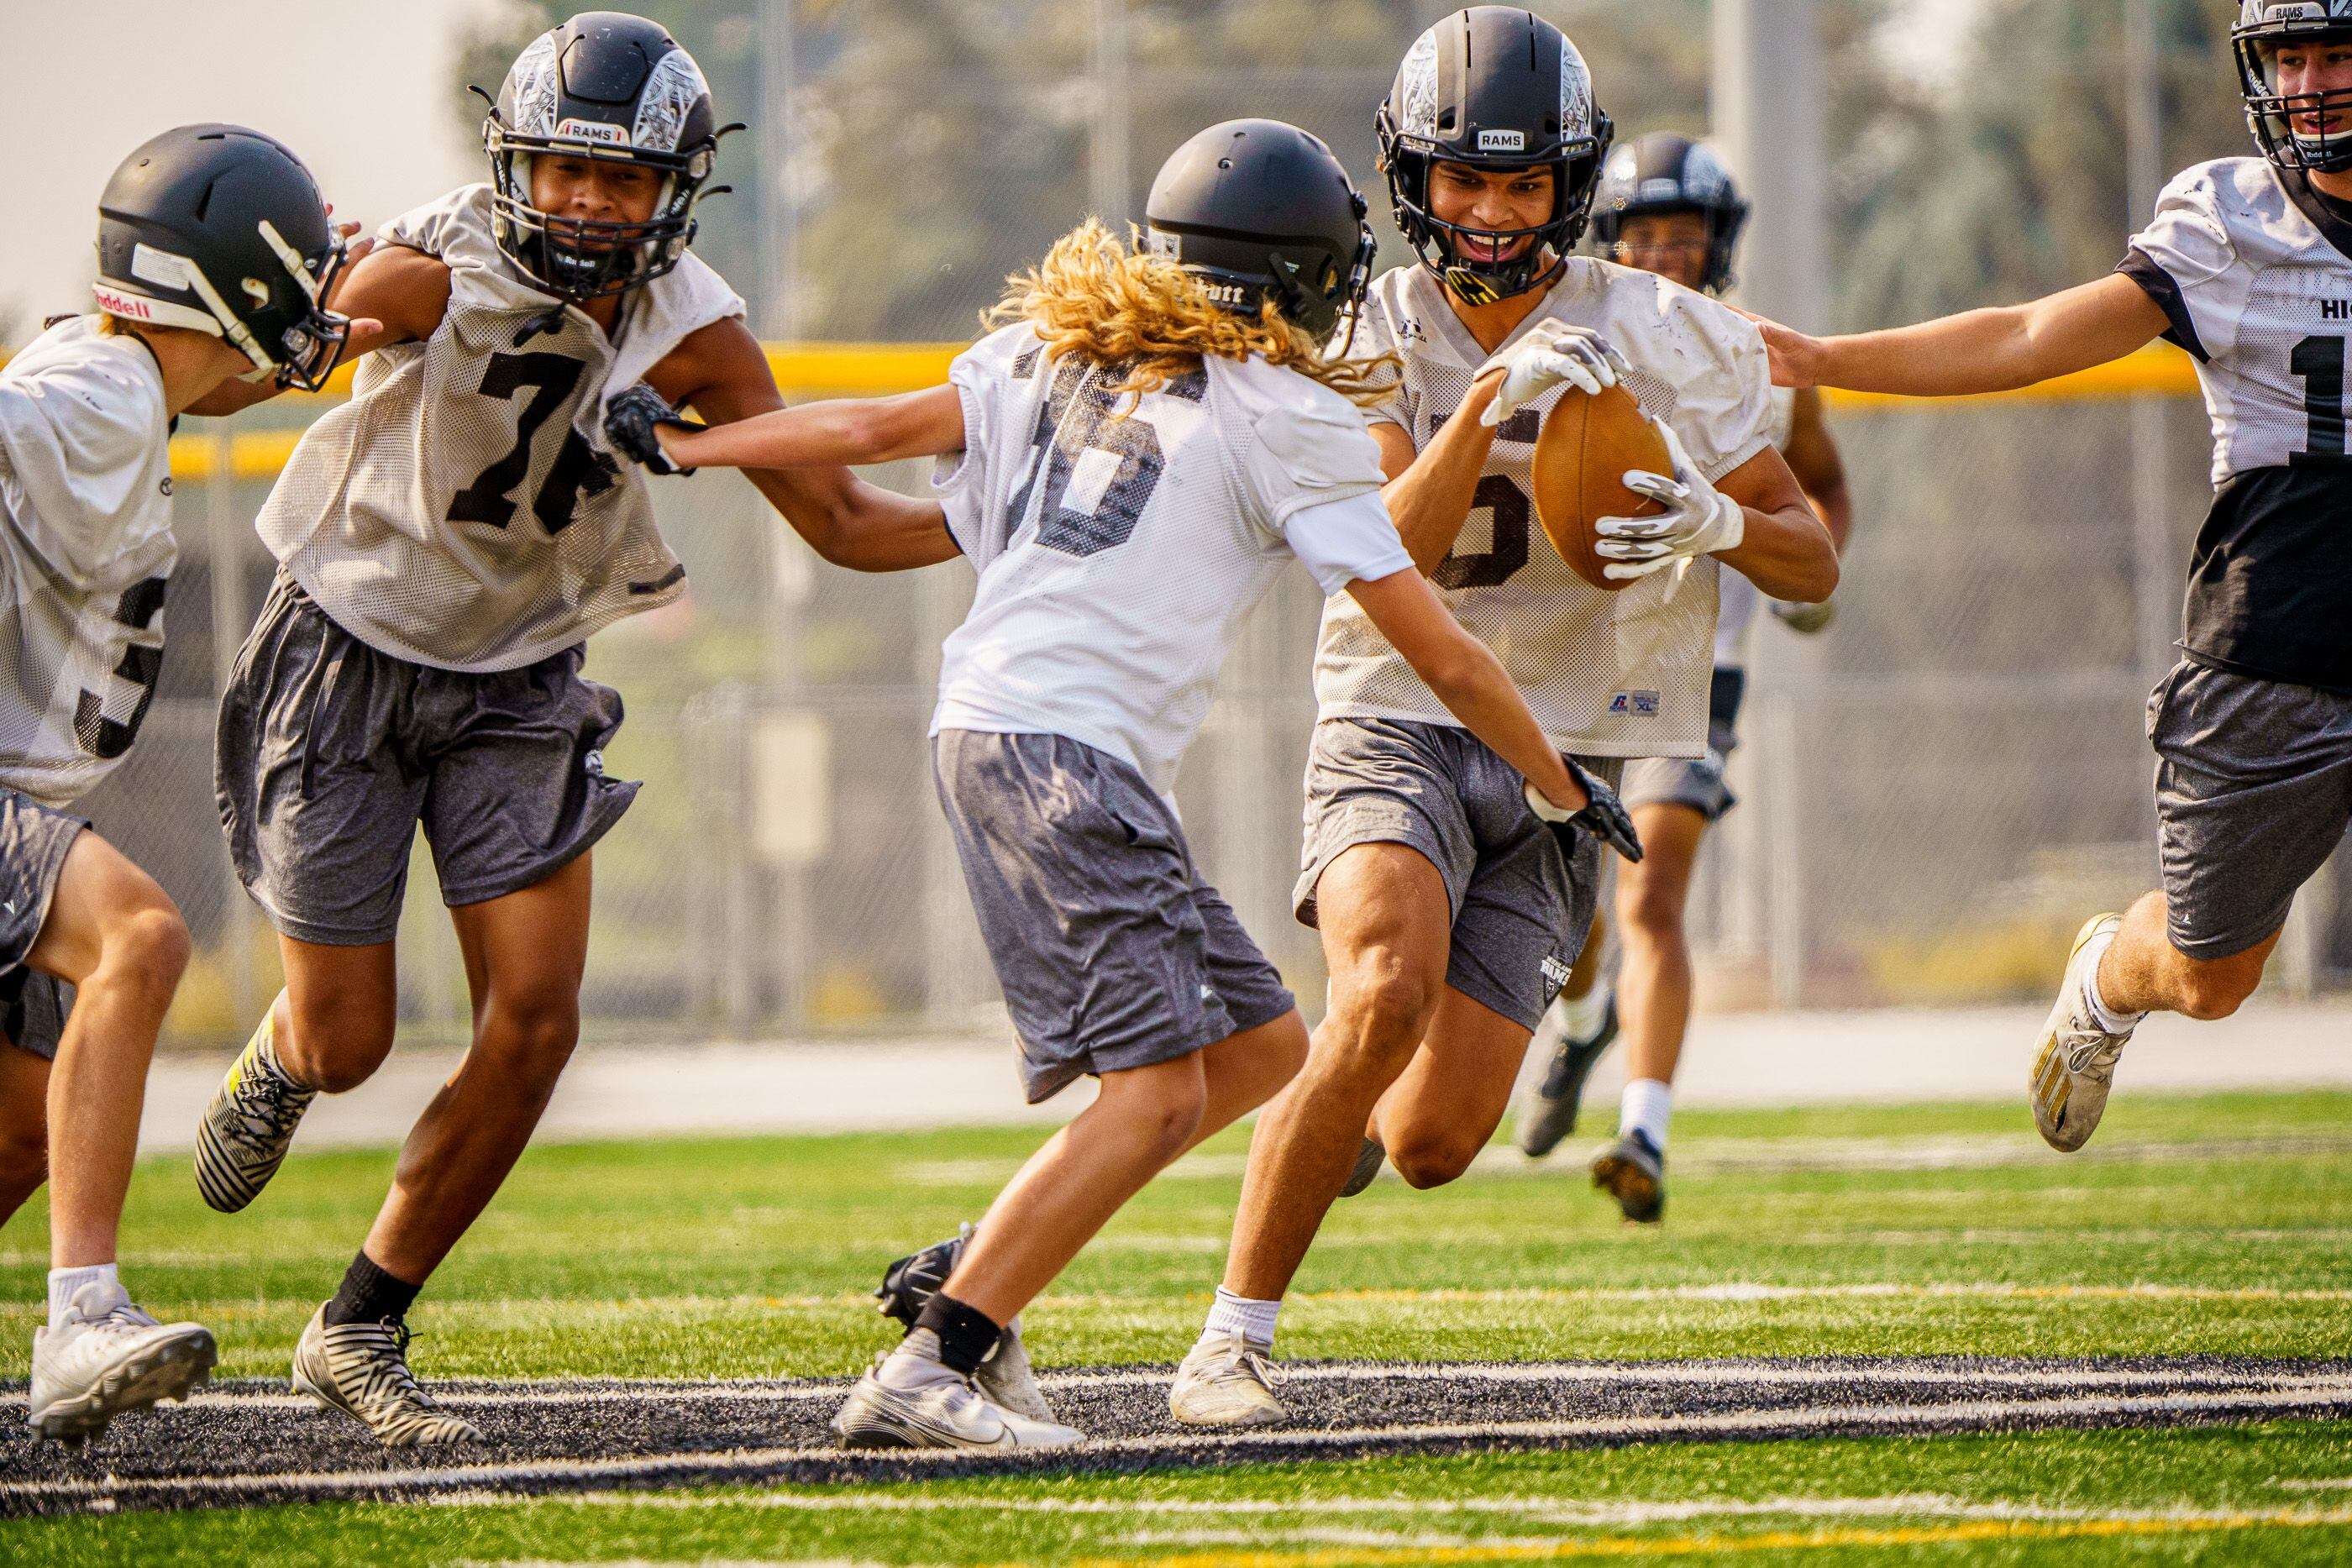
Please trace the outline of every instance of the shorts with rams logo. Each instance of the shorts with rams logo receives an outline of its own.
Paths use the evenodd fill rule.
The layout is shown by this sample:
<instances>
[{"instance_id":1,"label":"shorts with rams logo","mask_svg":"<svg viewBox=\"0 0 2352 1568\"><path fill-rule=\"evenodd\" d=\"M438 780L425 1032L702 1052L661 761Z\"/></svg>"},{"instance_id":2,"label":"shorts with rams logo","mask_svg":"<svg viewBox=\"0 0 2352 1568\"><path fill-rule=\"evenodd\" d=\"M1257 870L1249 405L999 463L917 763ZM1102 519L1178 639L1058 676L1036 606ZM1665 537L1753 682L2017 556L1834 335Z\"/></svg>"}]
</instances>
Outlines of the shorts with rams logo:
<instances>
[{"instance_id":1,"label":"shorts with rams logo","mask_svg":"<svg viewBox=\"0 0 2352 1568\"><path fill-rule=\"evenodd\" d=\"M1446 983L1472 999L1532 1030L1563 984L1592 920L1602 873L1601 846L1591 834L1580 836L1573 856L1564 861L1553 834L1526 806L1520 774L1476 737L1457 727L1415 720L1335 716L1316 725L1307 773L1303 872L1293 896L1297 919L1318 925L1318 886L1326 869L1350 847L1368 842L1402 842L1428 859L1444 879L1453 917ZM1616 759L1580 758L1589 770L1615 785L1622 765Z\"/></svg>"}]
</instances>

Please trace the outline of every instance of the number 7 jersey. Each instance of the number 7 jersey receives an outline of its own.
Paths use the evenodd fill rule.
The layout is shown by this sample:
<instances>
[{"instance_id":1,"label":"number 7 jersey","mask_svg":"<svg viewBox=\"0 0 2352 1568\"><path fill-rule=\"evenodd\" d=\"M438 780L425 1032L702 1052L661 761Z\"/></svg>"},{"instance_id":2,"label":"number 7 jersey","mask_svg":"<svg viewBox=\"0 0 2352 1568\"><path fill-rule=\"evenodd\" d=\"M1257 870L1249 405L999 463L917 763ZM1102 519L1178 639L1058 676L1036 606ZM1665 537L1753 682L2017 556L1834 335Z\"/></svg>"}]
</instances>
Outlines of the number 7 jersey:
<instances>
[{"instance_id":1,"label":"number 7 jersey","mask_svg":"<svg viewBox=\"0 0 2352 1568\"><path fill-rule=\"evenodd\" d=\"M360 361L351 399L306 430L257 522L262 538L286 570L337 624L383 653L441 669L481 673L520 668L576 643L616 619L670 601L684 591L685 570L658 533L642 471L613 453L602 429L604 397L638 381L692 331L744 312L743 302L697 256L630 293L610 339L587 316L522 282L492 238L488 186L467 186L385 225L380 243L409 246L441 259L451 269L448 308L430 338L378 350Z\"/></svg>"},{"instance_id":2,"label":"number 7 jersey","mask_svg":"<svg viewBox=\"0 0 2352 1568\"><path fill-rule=\"evenodd\" d=\"M1697 757L1705 754L1719 567L1711 557L1696 562L1677 588L1670 569L1612 593L1588 585L1550 544L1536 519L1531 498L1532 457L1540 422L1564 391L1557 386L1518 411L1498 429L1460 534L1430 578L1461 623L1495 652L1556 747L1580 755ZM1648 414L1668 421L1709 480L1719 479L1770 445L1773 413L1766 355L1757 329L1723 305L1654 276L1592 258L1571 257L1546 296L1497 352L1552 320L1587 328L1604 335L1633 367L1625 383ZM1489 358L1454 315L1443 286L1424 266L1395 267L1375 281L1356 343L1359 354L1396 353L1403 366L1397 397L1369 415L1401 426L1422 450L1464 402ZM1457 723L1350 601L1334 598L1326 604L1314 673L1320 716Z\"/></svg>"}]
</instances>

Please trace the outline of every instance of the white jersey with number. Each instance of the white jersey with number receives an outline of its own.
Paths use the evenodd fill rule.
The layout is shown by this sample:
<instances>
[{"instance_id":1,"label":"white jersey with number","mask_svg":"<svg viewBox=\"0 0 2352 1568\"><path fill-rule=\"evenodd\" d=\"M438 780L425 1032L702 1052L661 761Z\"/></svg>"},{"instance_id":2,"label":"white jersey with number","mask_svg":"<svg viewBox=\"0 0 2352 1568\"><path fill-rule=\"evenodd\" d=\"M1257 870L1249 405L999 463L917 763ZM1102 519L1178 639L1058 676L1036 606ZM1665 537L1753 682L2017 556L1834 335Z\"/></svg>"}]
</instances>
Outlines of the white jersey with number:
<instances>
[{"instance_id":1,"label":"white jersey with number","mask_svg":"<svg viewBox=\"0 0 2352 1568\"><path fill-rule=\"evenodd\" d=\"M1751 580L1735 570L1721 574L1714 664L1717 668L1745 668L1748 633L1763 595ZM1794 389L1776 387L1771 390L1772 411L1769 438L1771 444L1785 455L1793 437L1796 394Z\"/></svg>"},{"instance_id":2,"label":"white jersey with number","mask_svg":"<svg viewBox=\"0 0 2352 1568\"><path fill-rule=\"evenodd\" d=\"M1612 593L1588 585L1551 546L1533 515L1530 470L1540 420L1562 393L1558 386L1517 413L1499 428L1461 534L1431 578L1461 623L1495 651L1555 745L1582 755L1697 757L1705 751L1719 565L1703 557L1685 574L1664 570ZM1770 444L1771 402L1767 357L1756 329L1723 305L1658 277L1594 258L1575 257L1498 353L1549 321L1585 327L1604 335L1633 365L1625 383L1647 413L1669 422L1706 476L1718 480ZM1490 360L1454 313L1442 283L1422 266L1394 268L1375 282L1357 339L1360 354L1397 353L1404 369L1396 397L1369 416L1398 424L1424 448ZM1326 604L1315 672L1320 715L1457 722L1349 600L1333 598Z\"/></svg>"},{"instance_id":3,"label":"white jersey with number","mask_svg":"<svg viewBox=\"0 0 2352 1568\"><path fill-rule=\"evenodd\" d=\"M966 450L941 462L936 488L955 540L980 573L972 611L946 643L933 728L1063 735L1130 762L1163 795L1205 715L1235 627L1293 558L1307 565L1327 593L1409 569L1412 563L1381 501L1381 457L1358 410L1344 398L1287 368L1213 358L1138 399L1115 391L1127 372L1072 355L1050 356L1025 323L1000 329L955 359L950 375L962 401Z\"/></svg>"},{"instance_id":4,"label":"white jersey with number","mask_svg":"<svg viewBox=\"0 0 2352 1568\"><path fill-rule=\"evenodd\" d=\"M306 431L257 522L266 545L331 619L371 646L405 660L455 671L488 672L521 667L576 643L614 620L667 602L683 591L685 570L658 533L642 471L614 453L602 429L604 399L638 381L692 331L744 312L743 303L714 271L689 253L673 271L630 292L613 334L522 280L491 237L489 187L471 185L393 221L380 239L436 256L450 267L448 308L430 338L377 350L360 361L350 402L327 413Z\"/></svg>"},{"instance_id":5,"label":"white jersey with number","mask_svg":"<svg viewBox=\"0 0 2352 1568\"><path fill-rule=\"evenodd\" d=\"M52 327L0 369L0 570L7 574L0 640L6 660L0 680L0 785L60 809L96 784L127 752L146 713L162 664L164 590L175 559L168 456L169 420L161 371L151 352L133 337L101 334L99 316L81 316Z\"/></svg>"}]
</instances>

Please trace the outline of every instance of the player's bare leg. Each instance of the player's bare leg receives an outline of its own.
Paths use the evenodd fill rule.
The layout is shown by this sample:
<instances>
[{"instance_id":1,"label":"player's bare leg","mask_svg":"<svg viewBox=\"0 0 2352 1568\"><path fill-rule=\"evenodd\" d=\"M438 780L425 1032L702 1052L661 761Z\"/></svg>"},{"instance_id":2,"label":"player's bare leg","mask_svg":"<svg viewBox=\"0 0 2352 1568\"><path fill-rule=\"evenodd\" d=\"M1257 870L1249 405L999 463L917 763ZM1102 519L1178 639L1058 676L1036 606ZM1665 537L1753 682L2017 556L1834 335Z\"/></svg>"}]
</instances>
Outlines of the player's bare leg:
<instances>
[{"instance_id":1,"label":"player's bare leg","mask_svg":"<svg viewBox=\"0 0 2352 1568\"><path fill-rule=\"evenodd\" d=\"M579 1038L579 993L585 966L592 886L591 856L584 853L549 877L514 894L451 910L473 998L474 1039L465 1060L424 1112L404 1145L391 1191L367 1239L365 1253L388 1272L411 1283L423 1283L495 1195L533 1132Z\"/></svg>"},{"instance_id":2,"label":"player's bare leg","mask_svg":"<svg viewBox=\"0 0 2352 1568\"><path fill-rule=\"evenodd\" d=\"M2130 906L2098 967L2098 987L2107 1006L2116 1013L2175 1012L2206 1021L2230 1016L2255 991L2281 934L2276 932L2242 952L2210 961L2184 955L2170 944L2164 893L2153 890Z\"/></svg>"},{"instance_id":3,"label":"player's bare leg","mask_svg":"<svg viewBox=\"0 0 2352 1568\"><path fill-rule=\"evenodd\" d=\"M1330 1008L1315 1034L1306 1066L1261 1117L1255 1133L1223 1284L1226 1292L1253 1301L1276 1301L1284 1293L1357 1157L1373 1106L1409 1065L1438 1008L1449 949L1451 906L1442 875L1421 852L1400 843L1380 842L1353 845L1323 871L1318 890L1322 936L1330 976Z\"/></svg>"},{"instance_id":4,"label":"player's bare leg","mask_svg":"<svg viewBox=\"0 0 2352 1568\"><path fill-rule=\"evenodd\" d=\"M944 1287L949 1294L1001 1323L1008 1322L1052 1282L1109 1218L1173 1159L1262 1103L1289 1079L1307 1056L1307 1030L1295 1011L1181 1059L1102 1075L1097 1100L1029 1158L992 1205Z\"/></svg>"},{"instance_id":5,"label":"player's bare leg","mask_svg":"<svg viewBox=\"0 0 2352 1568\"><path fill-rule=\"evenodd\" d=\"M60 1269L113 1262L120 1216L135 1156L146 1080L155 1041L190 952L189 934L176 908L154 881L95 833L84 831L68 854L47 919L26 961L29 967L73 984L77 991L47 1082L52 1266Z\"/></svg>"},{"instance_id":6,"label":"player's bare leg","mask_svg":"<svg viewBox=\"0 0 2352 1568\"><path fill-rule=\"evenodd\" d=\"M1643 861L1618 866L1617 913L1622 948L1616 998L1628 1050L1628 1071L1617 1140L1592 1162L1593 1184L1612 1196L1628 1219L1647 1223L1661 1217L1664 1202L1663 1167L1671 1084L1685 1037L1692 1001L1692 964L1685 925L1689 890L1708 819L1690 806L1661 801L1634 808L1633 817L1645 851Z\"/></svg>"},{"instance_id":7,"label":"player's bare leg","mask_svg":"<svg viewBox=\"0 0 2352 1568\"><path fill-rule=\"evenodd\" d=\"M20 1050L0 1049L0 1227L4 1225L47 1180L47 1098L50 1062L46 1059Z\"/></svg>"},{"instance_id":8,"label":"player's bare leg","mask_svg":"<svg viewBox=\"0 0 2352 1568\"><path fill-rule=\"evenodd\" d=\"M1375 1119L1388 1158L1409 1185L1423 1189L1452 1182L1467 1171L1502 1121L1530 1040L1530 1030L1450 987L1444 990L1422 1045L1402 1074L1381 1099Z\"/></svg>"}]
</instances>

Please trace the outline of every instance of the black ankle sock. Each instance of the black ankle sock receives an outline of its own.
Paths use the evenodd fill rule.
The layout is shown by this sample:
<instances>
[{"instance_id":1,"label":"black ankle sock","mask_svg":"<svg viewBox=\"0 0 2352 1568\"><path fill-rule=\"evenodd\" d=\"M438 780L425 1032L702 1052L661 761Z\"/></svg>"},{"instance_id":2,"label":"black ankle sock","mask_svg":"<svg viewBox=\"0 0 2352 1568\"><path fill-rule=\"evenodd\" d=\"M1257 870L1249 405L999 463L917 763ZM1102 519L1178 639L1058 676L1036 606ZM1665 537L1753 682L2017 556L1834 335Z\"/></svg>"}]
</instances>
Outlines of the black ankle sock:
<instances>
[{"instance_id":1,"label":"black ankle sock","mask_svg":"<svg viewBox=\"0 0 2352 1568\"><path fill-rule=\"evenodd\" d=\"M404 1319L422 1287L401 1280L381 1269L362 1250L356 1255L336 1294L325 1309L324 1321L330 1327L353 1322Z\"/></svg>"},{"instance_id":2,"label":"black ankle sock","mask_svg":"<svg viewBox=\"0 0 2352 1568\"><path fill-rule=\"evenodd\" d=\"M1003 1331L1002 1326L975 1309L941 1292L934 1293L916 1319L914 1329L930 1329L940 1340L941 1363L956 1372L969 1375L993 1352Z\"/></svg>"}]
</instances>

